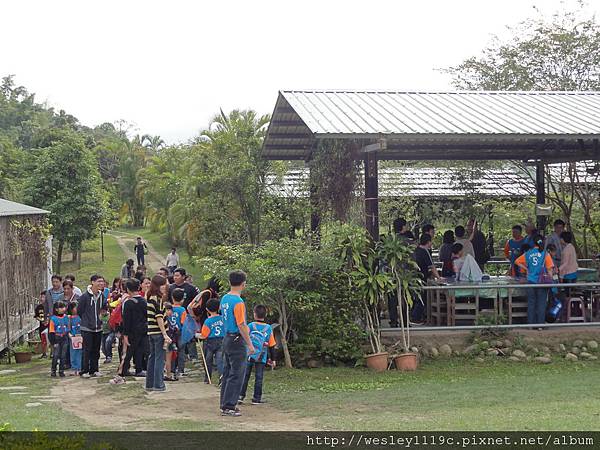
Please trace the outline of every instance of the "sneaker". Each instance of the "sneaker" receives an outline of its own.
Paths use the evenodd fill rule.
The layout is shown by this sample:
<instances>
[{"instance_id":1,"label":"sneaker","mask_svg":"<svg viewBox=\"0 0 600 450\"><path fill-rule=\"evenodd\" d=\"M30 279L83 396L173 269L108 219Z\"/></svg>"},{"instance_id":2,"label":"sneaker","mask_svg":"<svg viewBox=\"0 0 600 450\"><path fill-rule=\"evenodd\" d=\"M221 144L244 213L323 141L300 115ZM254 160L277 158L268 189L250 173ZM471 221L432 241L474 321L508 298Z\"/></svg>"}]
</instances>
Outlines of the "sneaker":
<instances>
[{"instance_id":1,"label":"sneaker","mask_svg":"<svg viewBox=\"0 0 600 450\"><path fill-rule=\"evenodd\" d=\"M238 401L239 406L240 405L244 404L244 397L240 397Z\"/></svg>"},{"instance_id":2,"label":"sneaker","mask_svg":"<svg viewBox=\"0 0 600 450\"><path fill-rule=\"evenodd\" d=\"M75 376L79 375L79 372L75 370L73 371L68 375L71 376Z\"/></svg>"},{"instance_id":3,"label":"sneaker","mask_svg":"<svg viewBox=\"0 0 600 450\"><path fill-rule=\"evenodd\" d=\"M65 376L65 375L64 371L60 371L62 372L59 372L59 376L62 378L66 377Z\"/></svg>"},{"instance_id":4,"label":"sneaker","mask_svg":"<svg viewBox=\"0 0 600 450\"><path fill-rule=\"evenodd\" d=\"M41 354L40 359L42 359L47 358L47 354L46 353L42 353L42 356Z\"/></svg>"},{"instance_id":5,"label":"sneaker","mask_svg":"<svg viewBox=\"0 0 600 450\"><path fill-rule=\"evenodd\" d=\"M209 380L208 379L204 379L204 384L210 384Z\"/></svg>"},{"instance_id":6,"label":"sneaker","mask_svg":"<svg viewBox=\"0 0 600 450\"><path fill-rule=\"evenodd\" d=\"M136 372L134 376L137 377L146 377L147 373L147 372L143 370L139 372Z\"/></svg>"},{"instance_id":7,"label":"sneaker","mask_svg":"<svg viewBox=\"0 0 600 450\"><path fill-rule=\"evenodd\" d=\"M227 409L223 409L222 411L221 409L221 416L238 417L242 416L241 415L241 412L238 410Z\"/></svg>"},{"instance_id":8,"label":"sneaker","mask_svg":"<svg viewBox=\"0 0 600 450\"><path fill-rule=\"evenodd\" d=\"M49 375L52 377L57 377L57 376L56 372L53 372Z\"/></svg>"},{"instance_id":9,"label":"sneaker","mask_svg":"<svg viewBox=\"0 0 600 450\"><path fill-rule=\"evenodd\" d=\"M134 375L130 372L126 372L120 375L123 377L133 377Z\"/></svg>"},{"instance_id":10,"label":"sneaker","mask_svg":"<svg viewBox=\"0 0 600 450\"><path fill-rule=\"evenodd\" d=\"M260 400L252 399L251 404L254 405L258 405L266 403L266 401L262 400Z\"/></svg>"},{"instance_id":11,"label":"sneaker","mask_svg":"<svg viewBox=\"0 0 600 450\"><path fill-rule=\"evenodd\" d=\"M98 371L94 373L93 376L94 377L102 377L104 374Z\"/></svg>"},{"instance_id":12,"label":"sneaker","mask_svg":"<svg viewBox=\"0 0 600 450\"><path fill-rule=\"evenodd\" d=\"M86 372L87 373L82 373L80 376L83 378L91 378L91 375L90 374Z\"/></svg>"},{"instance_id":13,"label":"sneaker","mask_svg":"<svg viewBox=\"0 0 600 450\"><path fill-rule=\"evenodd\" d=\"M106 359L104 361L105 364L113 362L112 361L112 357L106 357Z\"/></svg>"}]
</instances>

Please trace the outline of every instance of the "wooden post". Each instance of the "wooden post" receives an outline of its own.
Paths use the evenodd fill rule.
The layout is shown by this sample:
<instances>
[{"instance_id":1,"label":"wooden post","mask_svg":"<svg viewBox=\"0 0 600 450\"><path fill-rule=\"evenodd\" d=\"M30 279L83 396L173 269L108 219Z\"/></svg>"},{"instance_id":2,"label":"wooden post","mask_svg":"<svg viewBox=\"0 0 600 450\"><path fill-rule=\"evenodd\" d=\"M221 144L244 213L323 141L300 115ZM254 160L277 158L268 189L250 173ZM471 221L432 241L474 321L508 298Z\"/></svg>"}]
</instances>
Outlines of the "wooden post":
<instances>
[{"instance_id":1,"label":"wooden post","mask_svg":"<svg viewBox=\"0 0 600 450\"><path fill-rule=\"evenodd\" d=\"M364 164L365 162L365 221L366 229L375 243L379 238L378 205L378 155L377 151L367 151L365 154Z\"/></svg>"},{"instance_id":2,"label":"wooden post","mask_svg":"<svg viewBox=\"0 0 600 450\"><path fill-rule=\"evenodd\" d=\"M102 262L105 262L104 242L104 228L101 228L101 256Z\"/></svg>"},{"instance_id":3,"label":"wooden post","mask_svg":"<svg viewBox=\"0 0 600 450\"><path fill-rule=\"evenodd\" d=\"M544 165L543 161L538 161L536 164L536 203L541 205L545 204L546 199L545 192L545 176ZM545 231L547 220L546 216L537 216L537 228L539 233L545 234Z\"/></svg>"},{"instance_id":4,"label":"wooden post","mask_svg":"<svg viewBox=\"0 0 600 450\"><path fill-rule=\"evenodd\" d=\"M320 205L317 196L317 187L312 168L312 161L308 163L309 170L309 194L310 216L310 223L311 241L317 248L320 244L320 226L321 222Z\"/></svg>"}]
</instances>

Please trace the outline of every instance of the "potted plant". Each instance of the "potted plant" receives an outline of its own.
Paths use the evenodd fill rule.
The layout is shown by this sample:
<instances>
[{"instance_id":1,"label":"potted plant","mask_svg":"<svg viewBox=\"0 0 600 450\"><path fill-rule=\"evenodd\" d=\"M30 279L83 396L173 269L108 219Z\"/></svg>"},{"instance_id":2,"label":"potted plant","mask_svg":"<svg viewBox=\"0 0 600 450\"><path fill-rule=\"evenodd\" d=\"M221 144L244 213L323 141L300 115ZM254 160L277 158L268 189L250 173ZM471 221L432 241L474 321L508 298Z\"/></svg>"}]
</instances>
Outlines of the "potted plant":
<instances>
[{"instance_id":1,"label":"potted plant","mask_svg":"<svg viewBox=\"0 0 600 450\"><path fill-rule=\"evenodd\" d=\"M12 350L15 356L16 363L23 363L31 361L32 355L32 350L30 346L26 341L14 347Z\"/></svg>"},{"instance_id":2,"label":"potted plant","mask_svg":"<svg viewBox=\"0 0 600 450\"><path fill-rule=\"evenodd\" d=\"M410 330L409 313L413 303L413 298L422 283L416 263L413 258L411 249L404 240L393 233L389 233L378 243L377 252L381 260L385 262L386 269L391 275L393 282L393 287L396 291L399 304L399 315L402 340L402 352L393 358L396 368L403 371L412 371L416 370L418 363L417 355L410 351Z\"/></svg>"},{"instance_id":3,"label":"potted plant","mask_svg":"<svg viewBox=\"0 0 600 450\"><path fill-rule=\"evenodd\" d=\"M42 344L41 340L30 339L29 341L28 339L28 343L32 349L33 352L37 354L41 354L43 350L42 348Z\"/></svg>"},{"instance_id":4,"label":"potted plant","mask_svg":"<svg viewBox=\"0 0 600 450\"><path fill-rule=\"evenodd\" d=\"M366 366L378 372L388 370L388 353L384 350L381 340L381 332L378 306L393 285L391 277L383 270L373 245L367 236L364 230L356 230L347 237L342 246L342 256L349 269L349 288L358 295L363 305L365 316L365 326L372 352L373 353L365 356Z\"/></svg>"}]
</instances>

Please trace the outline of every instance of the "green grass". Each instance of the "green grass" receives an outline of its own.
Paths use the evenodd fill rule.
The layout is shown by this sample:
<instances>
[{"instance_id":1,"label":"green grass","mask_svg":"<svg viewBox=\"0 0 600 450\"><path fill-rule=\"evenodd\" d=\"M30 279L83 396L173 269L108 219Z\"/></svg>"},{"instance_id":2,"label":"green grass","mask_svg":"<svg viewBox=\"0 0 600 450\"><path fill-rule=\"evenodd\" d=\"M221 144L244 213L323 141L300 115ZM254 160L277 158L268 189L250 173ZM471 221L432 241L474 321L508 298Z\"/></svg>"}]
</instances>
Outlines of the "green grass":
<instances>
[{"instance_id":1,"label":"green grass","mask_svg":"<svg viewBox=\"0 0 600 450\"><path fill-rule=\"evenodd\" d=\"M18 369L17 373L0 376L0 386L26 386L27 390L19 391L12 391L0 390L0 424L9 422L11 429L23 431L44 430L54 430L75 431L85 429L90 429L90 425L69 411L61 409L58 403L50 402L43 402L37 399L32 399L31 396L48 396L52 387L57 381L49 377L47 371L41 372L42 368L50 368L48 359L41 360L36 359L30 363L6 365L0 365L0 369ZM42 406L32 407L26 407L25 403L41 402ZM10 392L26 392L26 395L10 395Z\"/></svg>"},{"instance_id":2,"label":"green grass","mask_svg":"<svg viewBox=\"0 0 600 450\"><path fill-rule=\"evenodd\" d=\"M477 363L470 360L426 362L416 373L401 373L394 371L376 374L365 369L349 368L328 368L308 370L278 370L265 375L265 391L271 403L303 416L315 418L320 426L328 430L555 430L599 430L600 400L593 392L599 380L599 362L582 363L556 362L549 365L500 361Z\"/></svg>"},{"instance_id":3,"label":"green grass","mask_svg":"<svg viewBox=\"0 0 600 450\"><path fill-rule=\"evenodd\" d=\"M119 246L115 238L109 235L105 234L104 239L105 261L102 263L100 238L98 238L84 242L81 257L81 268L77 269L75 263L63 261L61 270L62 274L73 273L76 278L76 284L83 290L91 274L99 273L106 277L109 282L112 282L112 278L119 276L121 268L126 258L125 254Z\"/></svg>"}]
</instances>

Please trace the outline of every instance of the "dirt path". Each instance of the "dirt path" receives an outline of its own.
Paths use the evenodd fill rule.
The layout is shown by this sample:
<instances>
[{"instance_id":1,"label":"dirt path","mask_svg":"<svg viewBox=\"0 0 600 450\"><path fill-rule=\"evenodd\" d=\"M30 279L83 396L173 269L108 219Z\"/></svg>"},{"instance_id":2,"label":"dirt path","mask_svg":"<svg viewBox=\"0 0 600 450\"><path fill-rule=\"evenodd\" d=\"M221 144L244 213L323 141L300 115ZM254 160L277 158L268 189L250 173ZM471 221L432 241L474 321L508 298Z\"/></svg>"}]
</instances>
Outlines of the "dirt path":
<instances>
[{"instance_id":1,"label":"dirt path","mask_svg":"<svg viewBox=\"0 0 600 450\"><path fill-rule=\"evenodd\" d=\"M115 374L117 367L115 363L102 365L101 370L107 375L99 379L82 379L78 377L70 377L60 380L51 390L52 397L60 398L61 407L78 416L95 427L105 427L115 431L147 431L160 429L171 430L221 430L268 431L311 430L317 429L314 421L283 412L268 404L258 406L242 405L242 417L236 418L221 417L219 411L219 391L214 385L207 385L202 382L203 372L194 363L189 377L180 378L180 381L167 383L168 391L163 393L146 393L143 389L144 378L129 379L124 385L115 386L108 383L109 379Z\"/></svg>"},{"instance_id":2,"label":"dirt path","mask_svg":"<svg viewBox=\"0 0 600 450\"><path fill-rule=\"evenodd\" d=\"M119 231L120 232L109 232L108 234L114 237L121 248L126 255L126 258L131 258L136 262L136 256L133 250L136 239L138 235ZM163 268L165 258L160 255L154 248L151 243L144 240L148 248L148 253L145 257L145 263L147 268L154 272L158 271L162 266ZM143 240L145 238L141 236Z\"/></svg>"}]
</instances>

